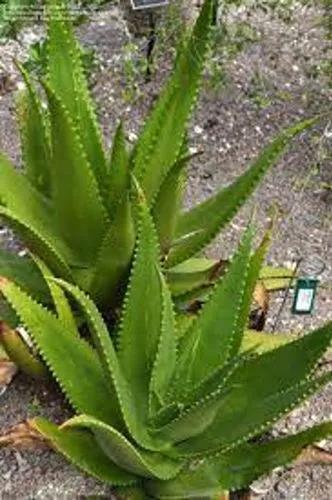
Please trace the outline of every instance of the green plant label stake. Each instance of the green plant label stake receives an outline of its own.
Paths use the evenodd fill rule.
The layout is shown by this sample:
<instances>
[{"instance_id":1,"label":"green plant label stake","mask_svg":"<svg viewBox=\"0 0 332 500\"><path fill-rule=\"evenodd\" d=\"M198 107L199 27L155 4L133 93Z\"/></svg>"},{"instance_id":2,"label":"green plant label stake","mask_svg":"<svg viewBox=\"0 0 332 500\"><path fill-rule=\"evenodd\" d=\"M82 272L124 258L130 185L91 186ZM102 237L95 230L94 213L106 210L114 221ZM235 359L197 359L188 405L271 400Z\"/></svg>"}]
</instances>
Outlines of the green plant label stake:
<instances>
[{"instance_id":1,"label":"green plant label stake","mask_svg":"<svg viewBox=\"0 0 332 500\"><path fill-rule=\"evenodd\" d=\"M318 283L318 279L314 278L299 278L296 283L295 292L292 308L292 314L311 314L313 309L316 293Z\"/></svg>"}]
</instances>

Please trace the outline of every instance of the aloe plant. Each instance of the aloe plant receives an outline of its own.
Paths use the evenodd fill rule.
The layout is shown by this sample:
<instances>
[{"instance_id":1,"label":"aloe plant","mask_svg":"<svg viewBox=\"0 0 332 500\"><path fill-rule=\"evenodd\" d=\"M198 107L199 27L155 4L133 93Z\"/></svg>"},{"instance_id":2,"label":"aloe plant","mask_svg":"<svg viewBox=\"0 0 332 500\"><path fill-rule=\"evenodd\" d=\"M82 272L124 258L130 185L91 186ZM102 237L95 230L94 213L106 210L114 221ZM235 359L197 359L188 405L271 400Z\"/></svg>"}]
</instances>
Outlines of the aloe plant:
<instances>
[{"instance_id":1,"label":"aloe plant","mask_svg":"<svg viewBox=\"0 0 332 500\"><path fill-rule=\"evenodd\" d=\"M0 156L0 216L13 229L27 248L42 259L55 275L77 285L89 294L103 311L118 306L132 260L136 231L132 203L132 183L135 178L143 190L155 220L164 257L164 264L174 295L181 295L210 282L216 263L210 262L197 273L200 261L195 258L229 221L250 195L268 169L273 165L293 138L311 124L310 120L299 123L285 130L268 145L248 169L233 184L187 212L181 212L181 199L186 167L190 158L186 151L186 126L197 97L205 58L208 51L214 0L206 0L193 30L179 50L173 73L150 114L134 147L129 151L122 124L118 125L110 153L104 147L94 107L82 65L81 50L75 39L65 3L48 0L47 75L38 87L30 74L21 67L27 90L21 98L18 112L22 147L23 169L17 170L4 155ZM16 280L38 299L44 292L44 303L49 301L39 270L29 257L19 260L3 250L0 254L0 271L3 276ZM1 317L15 326L13 313L1 306Z\"/></svg>"},{"instance_id":2,"label":"aloe plant","mask_svg":"<svg viewBox=\"0 0 332 500\"><path fill-rule=\"evenodd\" d=\"M252 253L253 228L249 227L224 276L219 279L199 315L192 318L185 328L174 312L170 289L163 275L157 233L148 207L141 201L138 210L138 233L135 254L120 320L110 332L95 304L86 293L71 283L54 278L43 263L39 265L52 292L56 313L40 304L16 284L5 278L0 278L0 291L15 310L31 336L36 347L77 414L59 427L43 418L33 419L30 423L52 446L84 471L116 487L134 486L143 492L141 498L209 498L221 491L243 488L258 476L295 458L305 446L332 433L332 422L326 422L291 436L267 440L261 437L280 418L331 380L332 372L318 375L314 368L331 343L332 323L276 348L263 349L259 354L243 346L251 298L267 248L268 238ZM82 337L73 320L70 304L74 302L86 317L90 338Z\"/></svg>"}]
</instances>

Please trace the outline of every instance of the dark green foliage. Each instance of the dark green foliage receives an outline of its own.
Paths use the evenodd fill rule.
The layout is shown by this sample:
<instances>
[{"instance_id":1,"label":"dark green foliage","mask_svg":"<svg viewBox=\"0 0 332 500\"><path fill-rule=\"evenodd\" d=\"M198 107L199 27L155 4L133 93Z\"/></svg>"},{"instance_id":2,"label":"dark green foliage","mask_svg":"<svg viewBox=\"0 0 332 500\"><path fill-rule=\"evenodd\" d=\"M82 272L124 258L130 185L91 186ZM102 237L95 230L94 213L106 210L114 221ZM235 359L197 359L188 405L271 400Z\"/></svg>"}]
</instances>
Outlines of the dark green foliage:
<instances>
[{"instance_id":1,"label":"dark green foliage","mask_svg":"<svg viewBox=\"0 0 332 500\"><path fill-rule=\"evenodd\" d=\"M258 476L294 459L305 446L332 433L332 423L322 424L295 435L267 441L261 437L275 422L305 399L332 380L332 372L317 376L316 365L331 344L332 324L328 324L298 339L250 354L246 347L244 330L249 312L248 298L257 279L266 249L267 237L252 255L252 228L248 229L225 275L218 280L199 316L193 316L190 322L180 322L174 314L170 291L162 273L157 235L148 207L140 200L136 209L138 216L138 232L135 255L120 321L110 332L92 300L74 285L51 277L43 264L39 265L52 292L57 312L52 313L32 299L17 285L5 278L0 279L0 291L15 310L31 336L39 352L78 414L59 427L36 417L31 425L77 466L114 486L135 484L154 498L197 498L210 497L223 491L245 487ZM70 306L63 291L76 302L87 322L91 343L86 342L70 320Z\"/></svg>"},{"instance_id":2,"label":"dark green foliage","mask_svg":"<svg viewBox=\"0 0 332 500\"><path fill-rule=\"evenodd\" d=\"M154 217L172 291L176 295L181 295L214 282L214 274L197 272L194 257L205 248L230 220L248 198L266 172L277 160L293 138L313 122L309 120L289 128L264 149L252 166L232 184L188 212L181 213L182 197L186 174L186 167L190 159L186 145L186 127L198 94L204 62L209 49L212 13L216 0L206 0L193 30L182 44L177 56L173 72L149 116L133 149L128 148L123 125L118 126L110 153L105 150L82 62L82 51L75 39L66 3L47 0L46 7L49 15L47 41L40 54L46 66L44 78L40 81L43 93L30 73L20 66L27 89L19 101L19 117L24 171L19 171L2 155L0 159L0 216L13 228L27 248L43 260L54 274L75 284L90 294L103 310L115 309L121 300L133 255L136 225L133 203L137 186L142 190ZM36 283L34 277L30 283L28 279L21 285L35 296ZM27 257L22 264L27 272L35 266ZM172 268L178 264L185 265L185 275ZM50 299L46 292L42 302L47 303ZM7 256L2 251L0 259L6 262ZM36 288L43 289L42 279ZM33 269L32 276L38 276L38 271Z\"/></svg>"}]
</instances>

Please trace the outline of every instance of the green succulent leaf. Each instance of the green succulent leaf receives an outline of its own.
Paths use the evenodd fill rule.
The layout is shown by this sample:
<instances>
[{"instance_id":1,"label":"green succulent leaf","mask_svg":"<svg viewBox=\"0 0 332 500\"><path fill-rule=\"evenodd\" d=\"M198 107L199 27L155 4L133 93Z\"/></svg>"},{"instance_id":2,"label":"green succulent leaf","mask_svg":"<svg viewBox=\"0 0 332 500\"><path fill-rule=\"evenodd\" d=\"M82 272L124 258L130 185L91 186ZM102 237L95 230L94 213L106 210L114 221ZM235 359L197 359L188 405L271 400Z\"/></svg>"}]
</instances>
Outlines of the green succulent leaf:
<instances>
[{"instance_id":1,"label":"green succulent leaf","mask_svg":"<svg viewBox=\"0 0 332 500\"><path fill-rule=\"evenodd\" d=\"M116 130L112 146L110 162L110 166L108 174L108 192L109 196L108 205L109 211L111 218L114 213L118 204L127 193L130 178L129 173L129 154L127 150L126 141L122 122L120 122Z\"/></svg>"},{"instance_id":2,"label":"green succulent leaf","mask_svg":"<svg viewBox=\"0 0 332 500\"><path fill-rule=\"evenodd\" d=\"M154 204L152 213L153 217L159 237L160 246L163 254L166 255L171 247L182 202L182 197L185 184L185 168L194 155L187 155L185 156L181 156L170 170L162 184Z\"/></svg>"},{"instance_id":3,"label":"green succulent leaf","mask_svg":"<svg viewBox=\"0 0 332 500\"><path fill-rule=\"evenodd\" d=\"M39 249L39 243L43 246L36 237L31 237L30 233L40 234L40 239L43 239L53 253L59 256L57 260L62 260L70 255L67 247L56 233L54 229L52 210L52 206L49 200L40 194L29 182L26 176L17 170L6 157L0 154L0 216L4 217L18 232L28 244L29 247L35 248ZM40 249L42 253L45 249Z\"/></svg>"},{"instance_id":4,"label":"green succulent leaf","mask_svg":"<svg viewBox=\"0 0 332 500\"><path fill-rule=\"evenodd\" d=\"M272 332L274 333L266 332L262 332L254 330L245 330L243 338L240 351L241 353L252 352L259 354L269 351L293 341L297 338L294 334L288 333Z\"/></svg>"},{"instance_id":5,"label":"green succulent leaf","mask_svg":"<svg viewBox=\"0 0 332 500\"><path fill-rule=\"evenodd\" d=\"M166 403L168 390L175 370L177 358L177 341L175 319L170 291L162 274L160 274L161 286L161 292L163 304L161 331L158 348L151 376L150 389L150 414L153 416Z\"/></svg>"},{"instance_id":6,"label":"green succulent leaf","mask_svg":"<svg viewBox=\"0 0 332 500\"><path fill-rule=\"evenodd\" d=\"M1 155L0 160L0 204L15 212L17 216L32 223L37 225L45 231L49 232L51 224L51 203L44 197L29 183L28 178L15 168L5 156Z\"/></svg>"},{"instance_id":7,"label":"green succulent leaf","mask_svg":"<svg viewBox=\"0 0 332 500\"><path fill-rule=\"evenodd\" d=\"M266 233L257 249L251 257L248 268L248 272L245 280L245 284L243 296L238 316L237 327L238 331L243 333L246 328L254 295L255 289L257 289L257 284L265 258L269 248L271 239L271 232L269 229ZM243 337L238 335L235 343L233 352L237 352L240 347Z\"/></svg>"},{"instance_id":8,"label":"green succulent leaf","mask_svg":"<svg viewBox=\"0 0 332 500\"><path fill-rule=\"evenodd\" d=\"M133 387L130 379L126 379L125 372L120 364L110 335L103 319L95 305L89 297L76 287L63 281L57 280L57 282L77 300L84 312L90 328L90 332L97 350L104 369L104 375L108 382L109 389L112 395L113 409L115 416L110 424L119 430L124 430L124 422L129 432L140 445L151 450L157 450L162 447L167 449L168 445L151 437L144 423L141 407L138 406L137 398L133 393ZM97 417L96 413L90 412L90 414Z\"/></svg>"},{"instance_id":9,"label":"green succulent leaf","mask_svg":"<svg viewBox=\"0 0 332 500\"><path fill-rule=\"evenodd\" d=\"M178 445L179 452L186 454L202 454L223 449L240 443L262 432L276 420L331 379L331 373L318 379L311 379L310 374L314 369L317 362L330 344L332 336L332 323L325 326L308 334L304 337L248 360L241 364L227 380L226 386L231 389L226 394L218 413L211 426L199 436Z\"/></svg>"},{"instance_id":10,"label":"green succulent leaf","mask_svg":"<svg viewBox=\"0 0 332 500\"><path fill-rule=\"evenodd\" d=\"M37 379L47 377L48 373L44 364L32 352L22 338L19 332L9 327L4 323L0 322L0 344L2 345L10 359L17 365L22 372Z\"/></svg>"},{"instance_id":11,"label":"green succulent leaf","mask_svg":"<svg viewBox=\"0 0 332 500\"><path fill-rule=\"evenodd\" d=\"M124 470L117 465L105 455L92 434L84 430L71 428L70 427L60 428L43 418L35 418L29 422L41 435L49 441L54 448L62 454L70 461L77 466L93 476L114 486L121 486L133 484L137 483L137 477Z\"/></svg>"},{"instance_id":12,"label":"green succulent leaf","mask_svg":"<svg viewBox=\"0 0 332 500\"><path fill-rule=\"evenodd\" d=\"M69 428L81 427L89 429L94 435L98 444L106 455L120 467L127 471L143 477L152 478L158 478L163 480L167 480L174 477L180 470L183 465L181 461L174 460L158 453L146 451L135 446L131 443L120 433L115 429L92 417L84 415L80 415L71 419L65 423L65 428Z\"/></svg>"},{"instance_id":13,"label":"green succulent leaf","mask_svg":"<svg viewBox=\"0 0 332 500\"><path fill-rule=\"evenodd\" d=\"M58 275L70 280L72 279L72 274L66 260L61 252L47 238L43 233L43 229L36 228L23 218L18 217L14 212L0 205L0 217L6 221L8 225L16 231L32 252L40 256L44 261L48 263L52 270Z\"/></svg>"},{"instance_id":14,"label":"green succulent leaf","mask_svg":"<svg viewBox=\"0 0 332 500\"><path fill-rule=\"evenodd\" d=\"M89 287L91 295L97 302L103 306L113 306L119 302L120 288L123 280L127 277L131 262L135 245L135 230L131 204L128 192L114 209L113 217L109 225L108 229L98 253L97 260L93 271L93 275L91 283Z\"/></svg>"},{"instance_id":15,"label":"green succulent leaf","mask_svg":"<svg viewBox=\"0 0 332 500\"><path fill-rule=\"evenodd\" d=\"M146 486L147 491L152 495L160 499L175 498L204 498L219 493L221 489L228 490L238 490L247 486L258 477L277 467L282 466L294 460L301 453L302 449L316 441L320 440L332 435L332 423L327 422L294 435L288 436L268 442L258 443L247 443L224 454L205 460L198 461L183 471L174 479L167 481L147 481Z\"/></svg>"},{"instance_id":16,"label":"green succulent leaf","mask_svg":"<svg viewBox=\"0 0 332 500\"><path fill-rule=\"evenodd\" d=\"M82 267L92 265L105 233L107 220L105 211L89 161L84 152L81 141L69 111L50 88L46 86L50 112L52 147L52 179L55 220L59 233L71 250L75 260L71 263Z\"/></svg>"},{"instance_id":17,"label":"green succulent leaf","mask_svg":"<svg viewBox=\"0 0 332 500\"><path fill-rule=\"evenodd\" d=\"M196 385L216 370L222 367L228 359L236 353L241 342L242 330L242 322L240 322L240 315L243 305L245 289L247 285L247 277L250 266L250 254L252 235L252 231L248 229L238 252L225 275L220 278L209 300L204 306L191 328L182 340L179 352L179 359L175 384L178 395L183 392L184 388Z\"/></svg>"},{"instance_id":18,"label":"green succulent leaf","mask_svg":"<svg viewBox=\"0 0 332 500\"><path fill-rule=\"evenodd\" d=\"M165 271L168 283L172 293L173 297L180 297L187 294L189 292L203 288L212 285L216 279L225 268L227 263L225 261L221 261L205 258L191 258L178 265L166 270Z\"/></svg>"},{"instance_id":19,"label":"green succulent leaf","mask_svg":"<svg viewBox=\"0 0 332 500\"><path fill-rule=\"evenodd\" d=\"M241 358L237 361L235 356L243 344L243 332L247 322L254 289L269 243L269 233L267 233L262 242L254 254L250 258L250 246L246 248L246 243L250 245L250 231L244 238L241 256L241 248L237 256L232 263L228 272L220 281L215 290L196 321L187 317L184 327L185 334L181 334L181 346L179 368L175 384L175 393L183 398L187 391L190 403L197 401L183 416L179 417L177 421L171 423L166 432L172 432L172 436L181 436L187 425L188 418L203 421L203 427L208 419L201 417L209 406L211 419L215 416L225 392L225 381ZM212 324L206 323L200 331L208 336L213 329L222 326L227 332L227 321L233 317L234 325L228 325L228 330L232 336L223 340L223 343L215 355L215 346L219 337L215 334L215 340L203 336L199 338L204 347L201 354L199 341L193 344L191 337L203 317L205 322L204 313L212 320ZM204 367L204 352L209 354L205 361L205 374L198 379L188 380L183 384L186 377L185 369L194 370L196 366L192 360L197 355L196 365L201 362ZM242 287L235 271L240 270L245 279ZM223 358L227 352L227 342L231 342L231 351L229 355ZM226 295L230 299L234 309L232 311L230 302L222 297ZM229 318L224 312L231 313ZM214 309L209 309L214 304ZM240 255L243 261L241 265ZM170 395L174 396L173 390ZM196 335L192 338L196 340Z\"/></svg>"},{"instance_id":20,"label":"green succulent leaf","mask_svg":"<svg viewBox=\"0 0 332 500\"><path fill-rule=\"evenodd\" d=\"M198 19L187 43L178 54L173 75L167 83L145 125L136 145L133 160L133 172L141 185L146 196L149 204L153 201L169 171L177 159L185 134L187 122L196 99L205 58L208 49L211 30L212 12L215 0L205 0Z\"/></svg>"},{"instance_id":21,"label":"green succulent leaf","mask_svg":"<svg viewBox=\"0 0 332 500\"><path fill-rule=\"evenodd\" d=\"M311 119L300 122L281 132L279 136L266 146L248 170L235 180L232 184L184 214L179 218L176 233L176 242L167 259L167 266L171 267L197 254L201 249L212 241L217 234L230 220L249 197L265 174L276 162L294 137L315 123L318 119Z\"/></svg>"},{"instance_id":22,"label":"green succulent leaf","mask_svg":"<svg viewBox=\"0 0 332 500\"><path fill-rule=\"evenodd\" d=\"M131 388L136 407L143 423L148 417L150 378L155 361L161 336L161 329L163 310L160 275L159 256L159 250L155 228L147 207L140 206L140 218L135 256L124 305L118 343L119 347L118 354L123 372Z\"/></svg>"},{"instance_id":23,"label":"green succulent leaf","mask_svg":"<svg viewBox=\"0 0 332 500\"><path fill-rule=\"evenodd\" d=\"M43 277L32 259L26 256L22 257L12 252L7 251L3 249L0 249L0 276L1 276L13 281L25 290L29 290L32 295L37 299L42 301L49 300L49 295L47 287L43 281Z\"/></svg>"},{"instance_id":24,"label":"green succulent leaf","mask_svg":"<svg viewBox=\"0 0 332 500\"><path fill-rule=\"evenodd\" d=\"M95 352L85 340L76 338L52 313L32 299L16 285L1 277L0 282L0 290L6 299L19 315L21 321L27 329L37 347L39 352L73 407L81 412L90 413L107 422L113 423L115 419L114 414L113 396L110 392L101 366Z\"/></svg>"},{"instance_id":25,"label":"green succulent leaf","mask_svg":"<svg viewBox=\"0 0 332 500\"><path fill-rule=\"evenodd\" d=\"M262 270L261 268L260 278L264 285L267 291L275 291L284 289L290 286L294 277L294 270L285 267L263 266Z\"/></svg>"},{"instance_id":26,"label":"green succulent leaf","mask_svg":"<svg viewBox=\"0 0 332 500\"><path fill-rule=\"evenodd\" d=\"M169 404L162 409L156 416L151 426L152 431L157 437L162 438L167 436L172 442L185 442L190 438L198 436L211 426L216 417L226 395L231 390L227 385L227 381L243 360L240 356L216 370L199 384L189 386L175 397L171 390L169 400ZM180 456L174 450L172 450L173 456Z\"/></svg>"},{"instance_id":27,"label":"green succulent leaf","mask_svg":"<svg viewBox=\"0 0 332 500\"><path fill-rule=\"evenodd\" d=\"M190 258L171 268L166 268L165 272L173 297L178 304L189 304L196 301L205 302L209 296L213 285L220 275L224 273L228 263L226 260L220 260L201 258ZM268 266L263 266L260 271L259 278L268 292L271 292L287 288L290 284L293 275L293 271L287 268Z\"/></svg>"},{"instance_id":28,"label":"green succulent leaf","mask_svg":"<svg viewBox=\"0 0 332 500\"><path fill-rule=\"evenodd\" d=\"M49 84L68 111L73 120L88 162L92 169L101 195L106 203L108 195L105 181L107 173L107 161L103 150L102 139L91 98L89 94L88 86L82 64L81 53L79 46L75 39L66 2L53 0L48 0L48 36L47 40L48 60L47 80Z\"/></svg>"},{"instance_id":29,"label":"green succulent leaf","mask_svg":"<svg viewBox=\"0 0 332 500\"><path fill-rule=\"evenodd\" d=\"M19 319L15 312L8 303L4 299L0 297L0 322L3 322L8 325L12 328L16 328L17 327L19 323Z\"/></svg>"},{"instance_id":30,"label":"green succulent leaf","mask_svg":"<svg viewBox=\"0 0 332 500\"><path fill-rule=\"evenodd\" d=\"M53 301L57 315L59 319L67 330L74 336L79 338L79 334L73 312L69 303L61 287L54 281L54 277L43 261L42 261L37 257L33 255L33 259L38 267L46 283Z\"/></svg>"},{"instance_id":31,"label":"green succulent leaf","mask_svg":"<svg viewBox=\"0 0 332 500\"><path fill-rule=\"evenodd\" d=\"M50 149L48 130L48 125L46 119L45 112L42 107L41 101L35 89L28 72L19 64L17 64L25 82L26 87L26 91L20 103L19 116L20 122L19 124L20 128L22 151L24 167L27 177L32 185L45 196L50 197L51 193Z\"/></svg>"}]
</instances>

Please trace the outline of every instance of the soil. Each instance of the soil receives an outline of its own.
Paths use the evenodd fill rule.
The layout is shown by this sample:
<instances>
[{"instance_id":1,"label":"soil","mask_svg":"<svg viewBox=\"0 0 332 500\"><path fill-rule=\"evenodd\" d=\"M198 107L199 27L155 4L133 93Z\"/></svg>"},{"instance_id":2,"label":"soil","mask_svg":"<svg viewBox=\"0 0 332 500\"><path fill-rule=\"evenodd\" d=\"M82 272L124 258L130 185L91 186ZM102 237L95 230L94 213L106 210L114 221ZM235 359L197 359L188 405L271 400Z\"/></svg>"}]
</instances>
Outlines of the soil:
<instances>
[{"instance_id":1,"label":"soil","mask_svg":"<svg viewBox=\"0 0 332 500\"><path fill-rule=\"evenodd\" d=\"M300 118L332 110L332 95L327 77L322 73L315 77L317 66L329 57L323 30L319 22L321 13L317 7L304 7L298 4L290 24L262 12L255 13L250 20L261 35L261 40L246 45L243 51L226 66L227 85L218 90L212 90L208 76L204 81L202 95L190 128L190 148L205 151L191 166L185 203L187 207L210 195L219 187L228 183L245 169L265 143L284 127ZM269 330L302 333L332 319L332 195L331 132L332 124L323 118L313 131L302 134L279 163L266 177L252 199L208 250L209 255L224 257L231 255L255 207L255 219L260 235L267 222L271 207L278 204L280 215L272 247L268 259L271 264L292 266L297 259L302 259L299 271L301 275L319 274L320 283L313 314L308 316L291 315L292 292L279 315L283 292L272 296L267 324ZM143 74L138 75L138 91L128 98L128 81L124 70L125 48L132 41L117 6L107 5L103 11L78 29L83 45L96 49L99 62L91 80L106 143L110 143L118 118L124 119L129 140L134 140L143 119L169 69L169 55L158 59L158 68L151 81L145 84ZM111 489L77 471L61 457L49 451L25 452L2 449L0 453L0 498L73 498L99 495L111 499ZM54 385L37 385L20 374L1 397L0 429L4 430L28 417L42 415L60 423L70 411ZM329 500L332 496L332 467L314 465L280 469L253 484L252 493L259 499ZM20 42L10 41L0 47L0 65L12 84L0 90L0 150L4 151L18 164L20 160L18 136L13 114L16 87L21 85L11 58L25 59L29 45L43 30L34 26L21 32ZM276 426L276 433L292 432L331 418L332 383ZM0 230L0 244L17 249L17 242L5 227ZM138 56L142 57L144 42L138 41ZM327 440L320 445L332 451L332 442ZM332 364L331 353L326 356L326 364ZM233 14L240 17L244 15L241 10Z\"/></svg>"}]
</instances>

